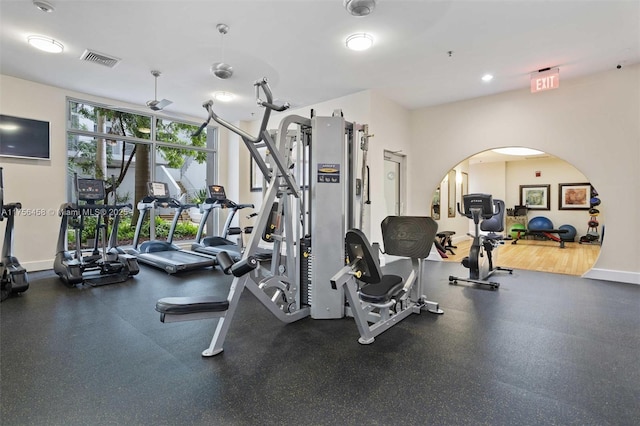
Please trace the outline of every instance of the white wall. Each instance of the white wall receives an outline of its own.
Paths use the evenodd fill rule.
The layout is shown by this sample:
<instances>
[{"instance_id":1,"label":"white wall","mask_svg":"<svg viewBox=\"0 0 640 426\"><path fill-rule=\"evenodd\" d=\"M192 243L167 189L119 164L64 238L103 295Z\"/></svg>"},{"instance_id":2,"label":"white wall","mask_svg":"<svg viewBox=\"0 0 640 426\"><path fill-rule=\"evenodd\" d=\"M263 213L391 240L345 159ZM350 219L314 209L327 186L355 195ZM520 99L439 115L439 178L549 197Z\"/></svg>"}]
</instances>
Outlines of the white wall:
<instances>
[{"instance_id":1,"label":"white wall","mask_svg":"<svg viewBox=\"0 0 640 426\"><path fill-rule=\"evenodd\" d=\"M524 146L547 152L572 164L597 188L604 205L617 207L607 209L607 226L605 242L594 268L584 276L589 277L640 283L640 248L632 230L640 229L640 167L640 66L631 66L622 69L562 82L558 90L532 94L524 90L412 111L411 116L413 155L409 158L417 170L421 164L428 163L414 178L422 181L430 194L449 169L475 153L498 147L513 146ZM416 202L408 214L426 214L429 210L429 198L419 193L414 193Z\"/></svg>"},{"instance_id":2,"label":"white wall","mask_svg":"<svg viewBox=\"0 0 640 426\"><path fill-rule=\"evenodd\" d=\"M424 164L415 165L410 159L412 154L412 145L410 123L410 116L407 110L372 90L371 95L371 113L368 121L370 133L375 136L370 139L368 163L370 167L371 185L370 227L368 231L371 240L382 242L382 235L380 225L386 216L384 189L386 177L384 171L384 150L390 151L406 157L407 170L405 212L411 211L416 201L412 195L420 192L422 197L430 199L433 187L424 192L421 180L410 177L419 175ZM430 215L429 211L424 215Z\"/></svg>"},{"instance_id":3,"label":"white wall","mask_svg":"<svg viewBox=\"0 0 640 426\"><path fill-rule=\"evenodd\" d=\"M14 235L14 253L27 270L52 269L55 249L60 222L57 211L66 198L66 140L65 125L66 95L71 95L58 89L5 76L0 76L0 111L4 114L46 121L50 121L51 161L4 158L0 157L0 164L4 170L5 201L10 202L18 201L22 203L23 209L16 219ZM4 236L4 226L0 225L0 231ZM38 211L46 213L38 216Z\"/></svg>"},{"instance_id":4,"label":"white wall","mask_svg":"<svg viewBox=\"0 0 640 426\"><path fill-rule=\"evenodd\" d=\"M560 89L533 95L523 90L409 112L373 91L366 91L295 111L286 112L309 116L309 108L315 108L318 115L330 115L334 109L342 109L346 120L369 124L371 133L375 134L370 146L371 188L372 192L371 239L380 241L379 224L382 220L384 165L383 150L400 151L408 158L408 196L406 213L412 215L430 215L430 194L450 169L473 154L492 148L517 145L543 150L572 164L596 187L607 210L607 229L605 241L596 265L585 276L640 283L640 250L632 230L640 228L640 167L640 66L629 67L562 83ZM65 187L66 148L65 139L65 97L70 96L109 104L113 101L46 86L6 76L0 76L0 113L51 121L52 161L38 161L1 158L0 162L5 169L6 201L22 201L26 209L57 209L66 196ZM51 268L59 221L55 214L41 217L19 216L16 225L16 255L29 270ZM242 202L260 203L260 196L249 191L249 163L245 148L237 137L220 129L220 180ZM260 123L238 123L245 130L254 131ZM283 115L273 117L270 127L275 128ZM34 182L42 187L34 191Z\"/></svg>"},{"instance_id":5,"label":"white wall","mask_svg":"<svg viewBox=\"0 0 640 426\"><path fill-rule=\"evenodd\" d=\"M51 269L53 265L60 222L57 212L60 206L66 199L66 165L67 161L66 142L66 97L71 97L134 109L141 107L111 100L40 84L0 74L0 113L50 122L51 160L37 160L0 157L0 166L4 168L5 202L21 202L24 208L16 218L14 238L14 254L28 271ZM4 223L0 227L0 239L4 236ZM193 117L193 122L201 122L202 118Z\"/></svg>"},{"instance_id":6,"label":"white wall","mask_svg":"<svg viewBox=\"0 0 640 426\"><path fill-rule=\"evenodd\" d=\"M531 210L528 215L529 219L539 215L549 218L553 223L555 228L565 224L573 225L578 232L578 236L586 234L589 215L586 210L560 210L558 204L559 199L558 195L560 183L588 183L587 177L574 167L562 160L553 158L535 159L524 161L515 161L506 163L506 170L507 194L505 201L508 207L520 204L520 192L519 185L550 185L550 210ZM605 203L597 208L602 212L598 219L601 225L605 224L606 211L611 207ZM534 177L539 170L541 177Z\"/></svg>"}]
</instances>

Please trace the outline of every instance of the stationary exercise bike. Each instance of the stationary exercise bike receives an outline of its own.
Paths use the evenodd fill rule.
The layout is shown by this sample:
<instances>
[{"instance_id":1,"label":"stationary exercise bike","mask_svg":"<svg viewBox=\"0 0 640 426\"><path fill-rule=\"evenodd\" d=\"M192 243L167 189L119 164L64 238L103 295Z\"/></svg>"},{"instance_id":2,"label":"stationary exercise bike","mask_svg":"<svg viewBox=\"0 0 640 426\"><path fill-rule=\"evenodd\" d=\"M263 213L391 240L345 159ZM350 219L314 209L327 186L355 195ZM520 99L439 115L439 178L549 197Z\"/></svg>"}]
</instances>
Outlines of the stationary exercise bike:
<instances>
[{"instance_id":1,"label":"stationary exercise bike","mask_svg":"<svg viewBox=\"0 0 640 426\"><path fill-rule=\"evenodd\" d=\"M503 236L496 233L504 231L504 217L505 205L502 200L493 200L491 194L469 194L463 196L464 212L460 211L460 203L457 204L458 213L474 221L475 227L475 235L468 234L474 238L468 255L462 262L463 266L469 269L469 278L461 278L449 275L449 284L455 284L462 281L488 286L492 289L496 289L501 285L497 282L487 280L497 270L506 271L512 274L513 270L496 266L497 254L497 249L503 242ZM480 230L490 233L481 236ZM484 220L480 223L481 217Z\"/></svg>"},{"instance_id":2,"label":"stationary exercise bike","mask_svg":"<svg viewBox=\"0 0 640 426\"><path fill-rule=\"evenodd\" d=\"M0 282L1 286L0 301L3 301L11 295L25 292L29 286L28 275L26 269L20 265L19 261L13 254L13 240L14 222L17 210L21 210L21 202L4 204L3 195L4 190L3 185L2 169L0 166L0 221L7 220L5 230L4 239L0 261Z\"/></svg>"}]
</instances>

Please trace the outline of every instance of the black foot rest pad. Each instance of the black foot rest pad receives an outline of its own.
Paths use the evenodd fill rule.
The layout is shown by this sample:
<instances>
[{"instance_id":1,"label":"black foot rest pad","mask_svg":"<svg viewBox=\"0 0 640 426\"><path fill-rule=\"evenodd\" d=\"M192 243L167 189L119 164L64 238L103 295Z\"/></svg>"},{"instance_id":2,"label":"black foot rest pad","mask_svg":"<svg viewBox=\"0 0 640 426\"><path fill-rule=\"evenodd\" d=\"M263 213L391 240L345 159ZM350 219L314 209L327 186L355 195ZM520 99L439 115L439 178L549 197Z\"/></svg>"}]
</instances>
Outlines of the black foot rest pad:
<instances>
[{"instance_id":1,"label":"black foot rest pad","mask_svg":"<svg viewBox=\"0 0 640 426\"><path fill-rule=\"evenodd\" d=\"M165 314L177 315L206 312L220 312L228 310L229 304L228 300L221 300L218 298L211 296L201 296L199 297L169 297L160 299L156 304L156 311Z\"/></svg>"}]
</instances>

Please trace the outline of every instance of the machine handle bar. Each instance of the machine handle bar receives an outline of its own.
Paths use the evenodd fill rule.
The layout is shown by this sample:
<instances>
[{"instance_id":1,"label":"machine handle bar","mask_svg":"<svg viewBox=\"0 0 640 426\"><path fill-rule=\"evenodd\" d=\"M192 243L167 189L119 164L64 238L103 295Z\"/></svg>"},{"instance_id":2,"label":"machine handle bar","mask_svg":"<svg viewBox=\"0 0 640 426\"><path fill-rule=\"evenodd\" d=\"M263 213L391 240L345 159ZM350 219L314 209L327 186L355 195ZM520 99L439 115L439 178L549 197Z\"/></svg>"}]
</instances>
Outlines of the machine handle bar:
<instances>
[{"instance_id":1,"label":"machine handle bar","mask_svg":"<svg viewBox=\"0 0 640 426\"><path fill-rule=\"evenodd\" d=\"M209 100L202 105L208 111L208 118L192 136L198 136L209 123L212 119L224 127L243 138L244 140L255 144L261 142L263 138L263 132L266 130L270 115L272 110L279 112L284 111L290 107L289 103L285 103L281 106L278 106L273 103L273 96L266 77L261 80L256 81L254 84L256 91L257 104L265 108L258 136L255 137L221 118L213 111L213 101ZM259 96L260 88L265 93L266 101L261 100Z\"/></svg>"}]
</instances>

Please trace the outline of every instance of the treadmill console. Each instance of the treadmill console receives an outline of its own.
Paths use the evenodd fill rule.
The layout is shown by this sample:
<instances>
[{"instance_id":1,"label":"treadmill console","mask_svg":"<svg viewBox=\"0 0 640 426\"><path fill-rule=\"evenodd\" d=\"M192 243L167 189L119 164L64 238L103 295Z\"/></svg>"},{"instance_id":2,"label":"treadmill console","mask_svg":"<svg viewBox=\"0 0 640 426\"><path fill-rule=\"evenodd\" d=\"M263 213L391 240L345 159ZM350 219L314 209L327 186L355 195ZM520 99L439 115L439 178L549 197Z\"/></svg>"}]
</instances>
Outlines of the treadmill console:
<instances>
[{"instance_id":1,"label":"treadmill console","mask_svg":"<svg viewBox=\"0 0 640 426\"><path fill-rule=\"evenodd\" d=\"M104 199L106 194L104 185L104 181L96 179L77 179L77 189L78 199L81 201L85 201L90 203Z\"/></svg>"},{"instance_id":2,"label":"treadmill console","mask_svg":"<svg viewBox=\"0 0 640 426\"><path fill-rule=\"evenodd\" d=\"M209 186L209 190L210 198L213 200L218 201L222 201L226 200L226 195L224 187L219 185L211 185Z\"/></svg>"},{"instance_id":3,"label":"treadmill console","mask_svg":"<svg viewBox=\"0 0 640 426\"><path fill-rule=\"evenodd\" d=\"M149 182L148 185L149 196L150 196L157 200L166 200L170 198L168 184L164 182Z\"/></svg>"}]
</instances>

